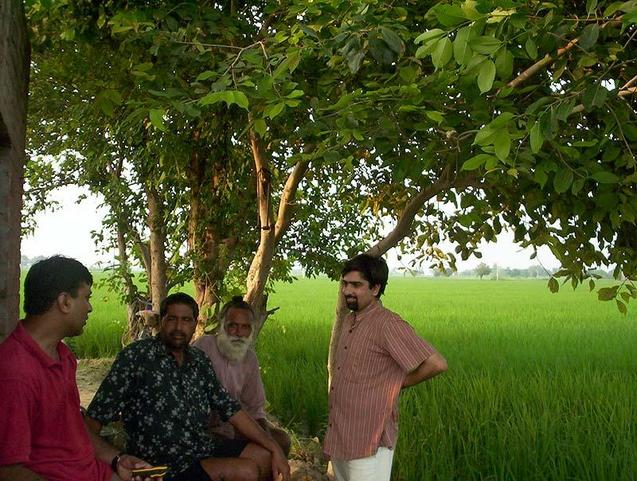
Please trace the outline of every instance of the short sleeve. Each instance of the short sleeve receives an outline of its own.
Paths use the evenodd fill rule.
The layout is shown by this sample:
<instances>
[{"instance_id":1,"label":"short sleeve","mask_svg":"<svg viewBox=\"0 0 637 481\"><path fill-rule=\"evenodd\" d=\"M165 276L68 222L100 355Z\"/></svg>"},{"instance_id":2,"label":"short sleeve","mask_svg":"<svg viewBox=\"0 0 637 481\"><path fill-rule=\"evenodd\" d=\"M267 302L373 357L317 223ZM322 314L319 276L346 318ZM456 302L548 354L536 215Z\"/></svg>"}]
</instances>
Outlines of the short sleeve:
<instances>
[{"instance_id":1,"label":"short sleeve","mask_svg":"<svg viewBox=\"0 0 637 481\"><path fill-rule=\"evenodd\" d=\"M101 384L87 410L87 414L101 423L106 424L119 420L126 403L131 386L136 377L137 365L135 353L132 349L128 348L120 352L116 358L109 372Z\"/></svg>"},{"instance_id":2,"label":"short sleeve","mask_svg":"<svg viewBox=\"0 0 637 481\"><path fill-rule=\"evenodd\" d=\"M0 412L2 416L0 423L0 465L8 465L29 462L31 451L31 423L37 413L33 393L27 385L17 380L2 380L0 384L0 390L3 394L0 398Z\"/></svg>"},{"instance_id":3,"label":"short sleeve","mask_svg":"<svg viewBox=\"0 0 637 481\"><path fill-rule=\"evenodd\" d=\"M389 354L402 369L406 373L410 372L416 368L424 361L433 354L437 352L428 342L418 336L412 327L400 318L391 320L385 325L384 334L385 347Z\"/></svg>"}]
</instances>

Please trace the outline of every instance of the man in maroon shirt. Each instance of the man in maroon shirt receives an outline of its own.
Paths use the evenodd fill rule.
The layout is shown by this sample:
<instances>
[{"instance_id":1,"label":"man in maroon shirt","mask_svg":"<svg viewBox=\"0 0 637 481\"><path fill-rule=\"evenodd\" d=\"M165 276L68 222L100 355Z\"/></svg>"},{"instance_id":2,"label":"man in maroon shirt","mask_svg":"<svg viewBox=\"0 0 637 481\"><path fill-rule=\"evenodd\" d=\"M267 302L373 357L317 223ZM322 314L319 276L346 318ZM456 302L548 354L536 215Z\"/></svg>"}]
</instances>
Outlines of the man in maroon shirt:
<instances>
[{"instance_id":1,"label":"man in maroon shirt","mask_svg":"<svg viewBox=\"0 0 637 481\"><path fill-rule=\"evenodd\" d=\"M128 481L132 479L131 469L150 466L140 459L123 454L96 436L90 434L84 425L76 381L77 361L62 339L81 334L92 308L90 302L92 276L85 266L75 260L58 255L34 264L26 276L24 288L24 309L26 316L0 347L0 481Z\"/></svg>"},{"instance_id":2,"label":"man in maroon shirt","mask_svg":"<svg viewBox=\"0 0 637 481\"><path fill-rule=\"evenodd\" d=\"M384 260L366 255L359 255L348 261L342 270L341 293L351 313L344 320L333 365L328 407L329 411L328 426L324 442L324 452L331 461L336 481L389 481L398 427L398 399L401 389L417 384L445 371L447 367L446 360L428 343L416 335L412 327L394 313L384 308L380 300L388 280L388 269Z\"/></svg>"}]
</instances>

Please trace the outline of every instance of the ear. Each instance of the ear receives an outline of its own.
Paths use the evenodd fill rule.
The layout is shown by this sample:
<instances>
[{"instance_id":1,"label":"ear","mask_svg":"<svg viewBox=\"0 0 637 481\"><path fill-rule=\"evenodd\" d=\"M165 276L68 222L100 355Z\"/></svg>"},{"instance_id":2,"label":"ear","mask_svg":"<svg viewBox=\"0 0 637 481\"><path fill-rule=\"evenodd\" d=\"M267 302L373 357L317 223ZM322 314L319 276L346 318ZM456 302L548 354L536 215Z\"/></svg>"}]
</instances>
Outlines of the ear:
<instances>
[{"instance_id":1,"label":"ear","mask_svg":"<svg viewBox=\"0 0 637 481\"><path fill-rule=\"evenodd\" d=\"M380 289L381 285L379 284L376 285L371 287L370 289L374 297L378 297L378 296Z\"/></svg>"},{"instance_id":2,"label":"ear","mask_svg":"<svg viewBox=\"0 0 637 481\"><path fill-rule=\"evenodd\" d=\"M62 292L58 294L56 300L56 304L58 308L61 312L65 314L69 313L72 307L72 296L66 292Z\"/></svg>"}]
</instances>

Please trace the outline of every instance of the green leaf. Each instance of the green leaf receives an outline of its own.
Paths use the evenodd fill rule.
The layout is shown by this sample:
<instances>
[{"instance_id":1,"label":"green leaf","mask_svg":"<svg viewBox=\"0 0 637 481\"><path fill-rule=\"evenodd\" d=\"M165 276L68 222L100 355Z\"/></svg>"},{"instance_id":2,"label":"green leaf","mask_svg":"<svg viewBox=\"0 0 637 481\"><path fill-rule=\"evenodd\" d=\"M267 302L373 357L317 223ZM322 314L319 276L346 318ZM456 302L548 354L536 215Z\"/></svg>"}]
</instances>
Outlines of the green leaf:
<instances>
[{"instance_id":1,"label":"green leaf","mask_svg":"<svg viewBox=\"0 0 637 481\"><path fill-rule=\"evenodd\" d=\"M472 145L477 145L484 146L489 145L493 143L493 139L497 132L497 131L490 128L490 126L484 126L476 135L475 139Z\"/></svg>"},{"instance_id":2,"label":"green leaf","mask_svg":"<svg viewBox=\"0 0 637 481\"><path fill-rule=\"evenodd\" d=\"M601 107L605 103L608 93L607 89L597 83L588 87L584 92L582 98L582 103L587 110L589 111L596 107Z\"/></svg>"},{"instance_id":3,"label":"green leaf","mask_svg":"<svg viewBox=\"0 0 637 481\"><path fill-rule=\"evenodd\" d=\"M383 39L392 51L400 55L404 50L405 46L401 38L392 30L388 28L384 27L380 27L380 31Z\"/></svg>"},{"instance_id":4,"label":"green leaf","mask_svg":"<svg viewBox=\"0 0 637 481\"><path fill-rule=\"evenodd\" d=\"M431 40L438 39L447 33L441 29L436 28L426 31L417 37L414 42L417 44L422 43L426 43Z\"/></svg>"},{"instance_id":5,"label":"green leaf","mask_svg":"<svg viewBox=\"0 0 637 481\"><path fill-rule=\"evenodd\" d=\"M535 155L540 151L544 141L544 138L540 123L536 121L530 131L530 142L531 150Z\"/></svg>"},{"instance_id":6,"label":"green leaf","mask_svg":"<svg viewBox=\"0 0 637 481\"><path fill-rule=\"evenodd\" d=\"M502 43L499 39L491 36L479 36L472 40L470 45L473 50L479 53L484 54L493 54L501 47Z\"/></svg>"},{"instance_id":7,"label":"green leaf","mask_svg":"<svg viewBox=\"0 0 637 481\"><path fill-rule=\"evenodd\" d=\"M620 312L621 313L625 315L627 314L627 309L626 304L618 299L616 299L616 303L617 307Z\"/></svg>"},{"instance_id":8,"label":"green leaf","mask_svg":"<svg viewBox=\"0 0 637 481\"><path fill-rule=\"evenodd\" d=\"M264 109L264 116L273 119L281 113L285 107L285 103L284 102L280 102L273 105L270 105Z\"/></svg>"},{"instance_id":9,"label":"green leaf","mask_svg":"<svg viewBox=\"0 0 637 481\"><path fill-rule=\"evenodd\" d=\"M464 13L459 5L451 5L438 3L431 9L440 23L441 24L446 27L453 27L467 20L465 13Z\"/></svg>"},{"instance_id":10,"label":"green leaf","mask_svg":"<svg viewBox=\"0 0 637 481\"><path fill-rule=\"evenodd\" d=\"M508 157L510 152L511 144L511 138L509 132L506 130L502 129L498 130L494 138L494 147L496 156L502 161L505 161Z\"/></svg>"},{"instance_id":11,"label":"green leaf","mask_svg":"<svg viewBox=\"0 0 637 481\"><path fill-rule=\"evenodd\" d=\"M584 28L580 37L578 44L582 49L587 50L594 46L598 39L599 35L599 26L597 23L593 23Z\"/></svg>"},{"instance_id":12,"label":"green leaf","mask_svg":"<svg viewBox=\"0 0 637 481\"><path fill-rule=\"evenodd\" d=\"M438 123L439 125L444 119L444 117L442 113L437 111L426 111L425 114L428 118Z\"/></svg>"},{"instance_id":13,"label":"green leaf","mask_svg":"<svg viewBox=\"0 0 637 481\"><path fill-rule=\"evenodd\" d=\"M600 171L592 174L591 176L594 180L600 183L609 184L614 184L619 182L620 178L615 174L611 172L607 171Z\"/></svg>"},{"instance_id":14,"label":"green leaf","mask_svg":"<svg viewBox=\"0 0 637 481\"><path fill-rule=\"evenodd\" d=\"M492 155L481 153L469 159L463 163L461 170L466 170L468 171L475 170L488 161L495 158Z\"/></svg>"},{"instance_id":15,"label":"green leaf","mask_svg":"<svg viewBox=\"0 0 637 481\"><path fill-rule=\"evenodd\" d=\"M548 286L549 290L553 293L557 293L559 290L559 285L558 280L551 276L548 282Z\"/></svg>"},{"instance_id":16,"label":"green leaf","mask_svg":"<svg viewBox=\"0 0 637 481\"><path fill-rule=\"evenodd\" d=\"M163 118L167 112L163 109L149 109L149 117L151 122L154 127L161 131L166 131L166 128L163 122Z\"/></svg>"},{"instance_id":17,"label":"green leaf","mask_svg":"<svg viewBox=\"0 0 637 481\"><path fill-rule=\"evenodd\" d=\"M513 70L513 54L509 50L505 49L500 49L497 54L495 60L496 70L497 74L500 79L505 81L511 78Z\"/></svg>"},{"instance_id":18,"label":"green leaf","mask_svg":"<svg viewBox=\"0 0 637 481\"><path fill-rule=\"evenodd\" d=\"M287 56L276 68L272 75L273 79L276 79L281 76L285 73L289 71L290 73L294 71L298 65L300 61L300 54L298 50L295 50Z\"/></svg>"},{"instance_id":19,"label":"green leaf","mask_svg":"<svg viewBox=\"0 0 637 481\"><path fill-rule=\"evenodd\" d=\"M481 92L481 93L485 93L492 89L493 83L495 79L496 69L494 62L490 60L486 60L480 67L477 79L478 86Z\"/></svg>"},{"instance_id":20,"label":"green leaf","mask_svg":"<svg viewBox=\"0 0 637 481\"><path fill-rule=\"evenodd\" d=\"M537 47L533 39L529 37L526 42L525 45L525 49L531 60L537 59L538 53Z\"/></svg>"},{"instance_id":21,"label":"green leaf","mask_svg":"<svg viewBox=\"0 0 637 481\"><path fill-rule=\"evenodd\" d=\"M353 74L357 73L360 67L365 56L365 52L362 50L357 50L353 49L348 52L347 57L347 63L348 67Z\"/></svg>"},{"instance_id":22,"label":"green leaf","mask_svg":"<svg viewBox=\"0 0 637 481\"><path fill-rule=\"evenodd\" d=\"M198 75L195 80L199 82L200 81L208 80L209 79L215 77L219 75L218 72L207 70Z\"/></svg>"},{"instance_id":23,"label":"green leaf","mask_svg":"<svg viewBox=\"0 0 637 481\"><path fill-rule=\"evenodd\" d=\"M553 180L553 184L555 191L559 193L563 193L567 191L570 187L573 181L573 177L574 175L572 170L567 168L563 168L556 173Z\"/></svg>"},{"instance_id":24,"label":"green leaf","mask_svg":"<svg viewBox=\"0 0 637 481\"><path fill-rule=\"evenodd\" d=\"M443 67L451 60L453 53L453 47L451 42L448 37L439 40L437 44L432 53L432 62L435 68L439 69Z\"/></svg>"},{"instance_id":25,"label":"green leaf","mask_svg":"<svg viewBox=\"0 0 637 481\"><path fill-rule=\"evenodd\" d=\"M598 4L598 0L587 0L586 6L586 10L589 15L594 13L596 9Z\"/></svg>"},{"instance_id":26,"label":"green leaf","mask_svg":"<svg viewBox=\"0 0 637 481\"><path fill-rule=\"evenodd\" d=\"M589 292L592 292L594 290L595 286L595 281L592 279L590 279L589 282Z\"/></svg>"},{"instance_id":27,"label":"green leaf","mask_svg":"<svg viewBox=\"0 0 637 481\"><path fill-rule=\"evenodd\" d=\"M267 131L267 127L266 123L264 119L258 119L254 121L253 126L254 131L261 137L263 137Z\"/></svg>"},{"instance_id":28,"label":"green leaf","mask_svg":"<svg viewBox=\"0 0 637 481\"><path fill-rule=\"evenodd\" d=\"M471 28L469 27L462 27L457 33L453 43L453 52L455 60L459 65L466 65L469 61L473 52L469 46L469 39Z\"/></svg>"},{"instance_id":29,"label":"green leaf","mask_svg":"<svg viewBox=\"0 0 637 481\"><path fill-rule=\"evenodd\" d=\"M234 98L233 99L233 103L235 103L240 107L246 110L248 110L249 102L247 97L243 92L239 91L235 91L233 92L232 93Z\"/></svg>"},{"instance_id":30,"label":"green leaf","mask_svg":"<svg viewBox=\"0 0 637 481\"><path fill-rule=\"evenodd\" d=\"M619 287L618 285L616 286L601 288L598 291L598 299L602 301L609 301L615 298Z\"/></svg>"}]
</instances>

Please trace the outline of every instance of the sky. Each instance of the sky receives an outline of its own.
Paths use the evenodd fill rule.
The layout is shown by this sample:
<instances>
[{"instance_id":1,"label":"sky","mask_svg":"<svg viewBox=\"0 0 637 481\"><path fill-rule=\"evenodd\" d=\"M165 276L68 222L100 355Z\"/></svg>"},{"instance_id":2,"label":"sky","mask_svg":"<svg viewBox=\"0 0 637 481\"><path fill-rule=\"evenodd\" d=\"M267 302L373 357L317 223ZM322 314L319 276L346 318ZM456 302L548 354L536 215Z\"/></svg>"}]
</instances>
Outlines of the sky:
<instances>
[{"instance_id":1,"label":"sky","mask_svg":"<svg viewBox=\"0 0 637 481\"><path fill-rule=\"evenodd\" d=\"M61 206L54 211L39 214L36 219L37 226L35 232L22 240L21 254L29 257L46 256L61 254L75 258L89 266L95 266L100 262L108 262L114 257L98 253L90 231L99 229L107 209L100 207L100 201L97 197L90 195L86 189L72 186L59 189L51 195L51 199L58 201ZM481 244L483 259L471 258L466 261L458 260L458 271L474 269L481 261L491 266L497 264L502 267L519 268L526 268L532 265L538 265L538 260L545 268L555 268L560 265L547 248L540 249L536 260L530 259L532 249L522 249L512 242L512 233L502 233L496 243L485 243ZM390 268L400 267L402 263L397 260L397 251L391 250L387 257ZM88 196L79 204L75 203L82 193ZM446 246L439 246L444 250Z\"/></svg>"}]
</instances>

